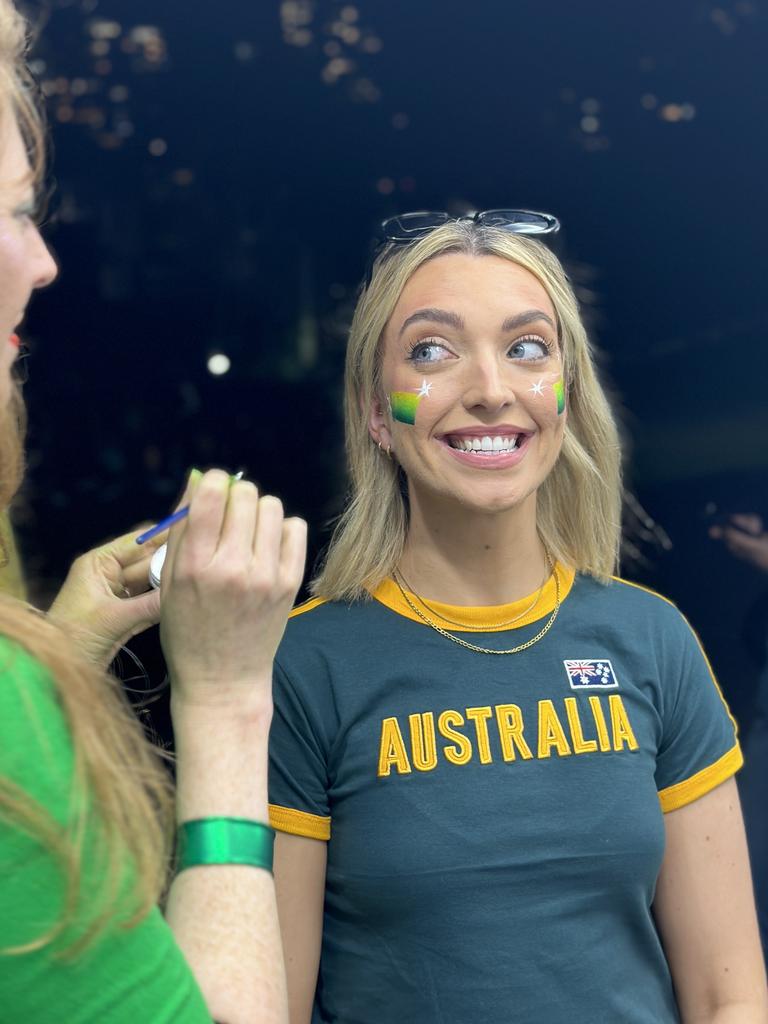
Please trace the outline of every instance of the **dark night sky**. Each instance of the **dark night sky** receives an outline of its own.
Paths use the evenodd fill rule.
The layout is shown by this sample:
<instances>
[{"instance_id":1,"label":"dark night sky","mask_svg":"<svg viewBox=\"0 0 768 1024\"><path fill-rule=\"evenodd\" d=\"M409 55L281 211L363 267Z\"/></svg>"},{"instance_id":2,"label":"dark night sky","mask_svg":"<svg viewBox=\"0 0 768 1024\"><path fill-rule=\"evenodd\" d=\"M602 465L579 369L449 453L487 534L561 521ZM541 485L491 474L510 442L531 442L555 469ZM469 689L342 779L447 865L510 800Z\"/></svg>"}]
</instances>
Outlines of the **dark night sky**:
<instances>
[{"instance_id":1,"label":"dark night sky","mask_svg":"<svg viewBox=\"0 0 768 1024\"><path fill-rule=\"evenodd\" d=\"M725 510L768 510L767 303L764 282L768 9L765 2L602 2L453 0L188 3L180 0L55 0L27 5L41 22L37 70L49 99L57 188L48 236L63 265L59 283L35 301L26 330L30 343L31 479L18 518L33 573L50 590L74 554L108 535L166 511L189 465L243 467L312 522L315 551L344 490L338 390L346 325L374 224L395 210L524 207L554 211L564 223L557 249L571 267L630 440L629 479L644 505L673 538L672 551L642 542L648 563L624 568L677 600L702 632L735 705L747 707L749 670L740 642L741 620L765 582L712 546L700 513L708 500ZM231 372L214 378L205 367L213 350L230 356ZM152 156L151 141L164 140L166 151Z\"/></svg>"}]
</instances>

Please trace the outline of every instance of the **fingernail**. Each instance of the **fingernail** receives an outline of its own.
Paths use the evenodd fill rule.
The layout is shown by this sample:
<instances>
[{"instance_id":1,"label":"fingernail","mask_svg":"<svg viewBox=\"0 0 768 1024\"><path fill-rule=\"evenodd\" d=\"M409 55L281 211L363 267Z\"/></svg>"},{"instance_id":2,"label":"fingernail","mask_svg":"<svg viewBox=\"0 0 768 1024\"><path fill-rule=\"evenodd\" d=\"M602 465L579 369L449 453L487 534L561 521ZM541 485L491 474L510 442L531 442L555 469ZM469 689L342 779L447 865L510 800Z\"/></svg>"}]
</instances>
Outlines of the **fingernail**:
<instances>
[{"instance_id":1,"label":"fingernail","mask_svg":"<svg viewBox=\"0 0 768 1024\"><path fill-rule=\"evenodd\" d=\"M196 468L192 468L189 472L188 478L189 482L196 482L201 479L203 474L200 470Z\"/></svg>"},{"instance_id":2,"label":"fingernail","mask_svg":"<svg viewBox=\"0 0 768 1024\"><path fill-rule=\"evenodd\" d=\"M234 474L230 475L230 484L240 481L244 476L244 471L242 470Z\"/></svg>"}]
</instances>

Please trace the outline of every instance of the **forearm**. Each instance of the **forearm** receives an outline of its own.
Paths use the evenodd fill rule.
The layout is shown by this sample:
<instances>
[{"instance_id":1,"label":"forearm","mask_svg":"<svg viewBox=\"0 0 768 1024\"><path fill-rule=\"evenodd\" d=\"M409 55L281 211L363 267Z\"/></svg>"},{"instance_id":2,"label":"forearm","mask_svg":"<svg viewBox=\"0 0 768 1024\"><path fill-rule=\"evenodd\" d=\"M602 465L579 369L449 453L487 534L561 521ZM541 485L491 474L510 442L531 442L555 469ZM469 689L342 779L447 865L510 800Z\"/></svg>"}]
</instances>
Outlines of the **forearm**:
<instances>
[{"instance_id":1,"label":"forearm","mask_svg":"<svg viewBox=\"0 0 768 1024\"><path fill-rule=\"evenodd\" d=\"M267 871L254 867L219 865L189 868L178 875L171 886L166 911L170 925L197 978L214 1019L225 1024L275 1024L287 1021L287 1005L282 965L282 952L272 876ZM250 708L191 708L176 701L171 703L177 752L177 822L226 815L267 822L267 743L272 707L264 701Z\"/></svg>"},{"instance_id":2,"label":"forearm","mask_svg":"<svg viewBox=\"0 0 768 1024\"><path fill-rule=\"evenodd\" d=\"M682 1024L766 1024L768 1020L768 1003L764 1000L758 1003L750 1002L732 1003L714 1010L710 1014L691 1017L685 1016Z\"/></svg>"}]
</instances>

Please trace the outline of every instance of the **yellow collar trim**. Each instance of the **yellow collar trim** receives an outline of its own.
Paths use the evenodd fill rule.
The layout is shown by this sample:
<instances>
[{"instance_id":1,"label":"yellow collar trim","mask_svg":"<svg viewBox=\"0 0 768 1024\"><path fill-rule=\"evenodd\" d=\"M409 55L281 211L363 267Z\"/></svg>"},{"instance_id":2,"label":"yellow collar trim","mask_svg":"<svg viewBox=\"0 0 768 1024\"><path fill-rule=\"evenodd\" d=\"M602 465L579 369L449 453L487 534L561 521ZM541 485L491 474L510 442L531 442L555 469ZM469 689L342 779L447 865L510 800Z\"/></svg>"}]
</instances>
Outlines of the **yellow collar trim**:
<instances>
[{"instance_id":1,"label":"yellow collar trim","mask_svg":"<svg viewBox=\"0 0 768 1024\"><path fill-rule=\"evenodd\" d=\"M437 614L471 625L489 625L489 632L521 628L552 613L556 602L556 589L554 579L551 575L543 589L541 597L531 611L511 626L502 625L520 614L533 602L536 592L509 604L493 606L455 606L427 599L429 605ZM397 613L424 625L423 621L414 613L403 598L394 580L387 578L371 593L375 599ZM576 571L556 563L554 571L558 574L561 602L565 600L573 585ZM430 612L421 605L417 596L408 591L409 598L429 616ZM440 620L439 624L454 632L460 632L460 627L448 626Z\"/></svg>"}]
</instances>

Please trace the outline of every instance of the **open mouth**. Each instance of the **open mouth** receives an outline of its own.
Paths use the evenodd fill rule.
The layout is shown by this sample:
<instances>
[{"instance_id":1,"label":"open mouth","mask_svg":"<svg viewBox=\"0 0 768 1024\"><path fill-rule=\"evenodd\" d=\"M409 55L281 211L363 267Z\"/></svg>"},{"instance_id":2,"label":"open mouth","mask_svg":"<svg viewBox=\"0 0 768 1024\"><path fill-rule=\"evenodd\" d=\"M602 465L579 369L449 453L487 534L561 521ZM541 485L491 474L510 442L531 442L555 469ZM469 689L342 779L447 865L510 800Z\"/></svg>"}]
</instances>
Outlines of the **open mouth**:
<instances>
[{"instance_id":1,"label":"open mouth","mask_svg":"<svg viewBox=\"0 0 768 1024\"><path fill-rule=\"evenodd\" d=\"M475 436L445 435L443 439L452 449L481 455L499 455L510 454L518 449L527 435L520 433L511 435L486 435L481 437Z\"/></svg>"}]
</instances>

